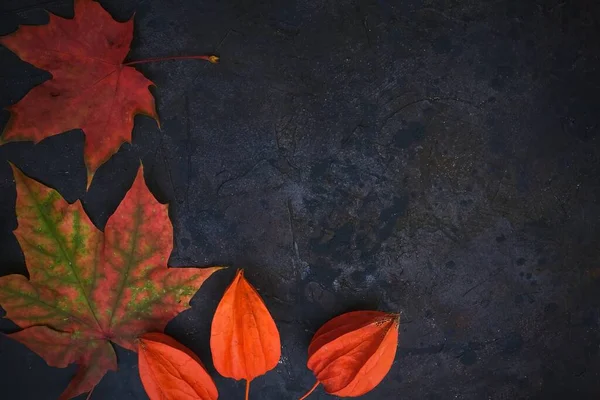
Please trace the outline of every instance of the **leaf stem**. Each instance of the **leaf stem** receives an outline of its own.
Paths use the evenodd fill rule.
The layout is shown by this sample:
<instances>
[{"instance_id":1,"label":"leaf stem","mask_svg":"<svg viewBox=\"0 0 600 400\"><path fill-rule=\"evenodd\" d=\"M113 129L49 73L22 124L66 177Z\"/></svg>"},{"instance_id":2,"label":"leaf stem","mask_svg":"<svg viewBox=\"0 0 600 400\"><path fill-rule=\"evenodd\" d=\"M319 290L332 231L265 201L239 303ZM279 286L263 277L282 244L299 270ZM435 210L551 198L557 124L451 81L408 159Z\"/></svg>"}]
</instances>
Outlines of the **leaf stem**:
<instances>
[{"instance_id":1,"label":"leaf stem","mask_svg":"<svg viewBox=\"0 0 600 400\"><path fill-rule=\"evenodd\" d=\"M320 383L318 380L311 389L303 396L298 400L302 400L306 399L319 385Z\"/></svg>"},{"instance_id":2,"label":"leaf stem","mask_svg":"<svg viewBox=\"0 0 600 400\"><path fill-rule=\"evenodd\" d=\"M93 392L94 392L94 390L96 387L96 385L94 385L86 398L86 400L90 400Z\"/></svg>"},{"instance_id":3,"label":"leaf stem","mask_svg":"<svg viewBox=\"0 0 600 400\"><path fill-rule=\"evenodd\" d=\"M249 396L250 382L248 379L246 382L245 396L245 400L249 400Z\"/></svg>"},{"instance_id":4,"label":"leaf stem","mask_svg":"<svg viewBox=\"0 0 600 400\"><path fill-rule=\"evenodd\" d=\"M146 63L166 61L173 60L203 60L208 61L213 64L219 63L219 57L215 55L199 55L197 56L185 56L163 57L151 58L135 61L129 62L124 64L125 66L129 66Z\"/></svg>"}]
</instances>

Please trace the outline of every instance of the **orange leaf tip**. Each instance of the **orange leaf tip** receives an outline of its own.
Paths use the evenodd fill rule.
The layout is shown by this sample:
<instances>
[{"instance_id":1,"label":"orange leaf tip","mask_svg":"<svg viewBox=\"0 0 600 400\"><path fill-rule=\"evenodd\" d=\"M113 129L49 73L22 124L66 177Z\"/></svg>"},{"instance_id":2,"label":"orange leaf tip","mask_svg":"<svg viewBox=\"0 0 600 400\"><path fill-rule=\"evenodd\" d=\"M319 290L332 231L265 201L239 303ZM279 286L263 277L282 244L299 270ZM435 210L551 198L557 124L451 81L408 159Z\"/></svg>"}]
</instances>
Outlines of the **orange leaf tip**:
<instances>
[{"instance_id":1,"label":"orange leaf tip","mask_svg":"<svg viewBox=\"0 0 600 400\"><path fill-rule=\"evenodd\" d=\"M141 336L138 341L139 373L146 392L151 400L218 400L218 393L215 383L207 372L199 359L192 351L165 334L159 333L148 333Z\"/></svg>"}]
</instances>

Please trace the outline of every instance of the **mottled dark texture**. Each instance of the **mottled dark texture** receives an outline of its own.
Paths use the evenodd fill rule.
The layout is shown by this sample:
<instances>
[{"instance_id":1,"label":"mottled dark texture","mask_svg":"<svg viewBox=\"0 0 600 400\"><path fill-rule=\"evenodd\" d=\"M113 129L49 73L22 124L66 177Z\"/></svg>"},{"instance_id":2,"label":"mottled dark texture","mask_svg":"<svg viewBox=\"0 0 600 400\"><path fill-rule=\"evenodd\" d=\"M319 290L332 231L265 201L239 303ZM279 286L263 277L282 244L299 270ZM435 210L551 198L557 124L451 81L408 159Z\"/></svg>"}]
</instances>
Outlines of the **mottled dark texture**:
<instances>
[{"instance_id":1,"label":"mottled dark texture","mask_svg":"<svg viewBox=\"0 0 600 400\"><path fill-rule=\"evenodd\" d=\"M149 118L137 117L132 145L126 145L98 173L87 195L82 154L83 134L76 130L38 143L0 146L0 258L1 274L26 272L15 236L14 187L8 160L31 176L58 189L70 202L81 197L94 222L102 228L132 181L141 157L151 189L161 201L169 202L176 236L171 266L222 264L243 268L264 297L280 328L284 352L279 367L252 384L252 399L293 399L313 384L313 375L305 368L307 344L320 324L344 311L368 308L402 312L399 354L386 380L364 399L591 399L600 397L600 254L600 153L599 149L600 31L596 0L434 0L276 1L210 0L102 0L116 18L126 19L136 11L136 32L130 59L215 52L223 58L219 66L193 60L139 66L154 83L162 130ZM53 369L18 343L0 337L0 396L4 399L54 399L66 385L75 369ZM223 399L242 399L243 385L217 376L211 366L208 339L211 315L235 267L212 278L195 297L192 310L173 320L167 331L197 352L215 377ZM11 105L49 75L23 63L5 48L0 48L0 106ZM48 19L39 4L60 15L72 15L71 1L3 0L0 6L0 35L14 31L19 23L42 24ZM120 372L105 376L92 399L145 399L132 354L120 350ZM7 321L1 322L4 332L15 328ZM329 398L319 389L312 399ZM0 125L8 121L8 112L1 113Z\"/></svg>"}]
</instances>

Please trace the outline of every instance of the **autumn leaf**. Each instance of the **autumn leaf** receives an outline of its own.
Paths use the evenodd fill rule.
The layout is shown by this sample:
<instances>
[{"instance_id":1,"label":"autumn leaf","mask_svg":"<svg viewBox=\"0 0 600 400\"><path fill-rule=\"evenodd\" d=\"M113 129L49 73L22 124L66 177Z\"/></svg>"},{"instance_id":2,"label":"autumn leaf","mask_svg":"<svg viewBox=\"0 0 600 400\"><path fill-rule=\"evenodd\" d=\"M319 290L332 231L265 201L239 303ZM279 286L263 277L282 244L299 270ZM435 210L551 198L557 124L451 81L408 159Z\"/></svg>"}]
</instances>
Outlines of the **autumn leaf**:
<instances>
[{"instance_id":1,"label":"autumn leaf","mask_svg":"<svg viewBox=\"0 0 600 400\"><path fill-rule=\"evenodd\" d=\"M398 339L399 315L374 311L357 311L344 314L330 320L317 331L309 346L308 368L316 375L317 382L309 392L300 399L304 399L322 383L327 393L340 397L354 397L363 395L377 386L389 371L395 357Z\"/></svg>"},{"instance_id":2,"label":"autumn leaf","mask_svg":"<svg viewBox=\"0 0 600 400\"><path fill-rule=\"evenodd\" d=\"M248 399L250 381L276 367L281 355L280 336L274 321L257 291L244 277L243 270L239 270L230 286L226 290L218 306L212 321L210 344L214 365L216 369L221 375L238 380L246 379L246 391L245 398Z\"/></svg>"},{"instance_id":3,"label":"autumn leaf","mask_svg":"<svg viewBox=\"0 0 600 400\"><path fill-rule=\"evenodd\" d=\"M133 351L137 348L136 340L142 333L162 331L169 320L189 307L189 300L206 279L219 268L167 268L167 262L172 251L173 229L168 217L168 206L161 204L154 198L145 185L141 167L131 188L115 212L109 219L103 233L93 225L79 201L69 205L57 192L25 176L13 166L17 192L16 210L18 225L15 233L23 251L30 278L20 275L0 277L0 305L7 311L7 317L24 329L9 336L25 345L45 359L50 366L65 367L71 363L80 364L77 373L59 399L65 400L91 390L108 370L117 370L117 361L111 342Z\"/></svg>"},{"instance_id":4,"label":"autumn leaf","mask_svg":"<svg viewBox=\"0 0 600 400\"><path fill-rule=\"evenodd\" d=\"M88 173L88 187L96 170L116 152L123 143L131 141L135 114L143 114L158 120L154 99L148 87L154 84L129 65L161 60L152 59L122 64L129 50L133 35L133 19L123 23L115 21L97 2L90 0L74 0L74 19L67 19L51 14L49 24L42 26L22 26L14 33L0 38L0 42L25 61L52 74L52 79L34 88L21 101L9 108L11 118L3 133L3 141L32 141L36 143L48 137L74 129L82 129L85 135L84 158ZM180 58L198 58L216 62L218 58L213 56L177 57Z\"/></svg>"},{"instance_id":5,"label":"autumn leaf","mask_svg":"<svg viewBox=\"0 0 600 400\"><path fill-rule=\"evenodd\" d=\"M219 397L215 383L207 372L199 359L192 351L165 334L159 333L146 333L138 341L138 349L139 371L141 380L150 400L215 400Z\"/></svg>"}]
</instances>

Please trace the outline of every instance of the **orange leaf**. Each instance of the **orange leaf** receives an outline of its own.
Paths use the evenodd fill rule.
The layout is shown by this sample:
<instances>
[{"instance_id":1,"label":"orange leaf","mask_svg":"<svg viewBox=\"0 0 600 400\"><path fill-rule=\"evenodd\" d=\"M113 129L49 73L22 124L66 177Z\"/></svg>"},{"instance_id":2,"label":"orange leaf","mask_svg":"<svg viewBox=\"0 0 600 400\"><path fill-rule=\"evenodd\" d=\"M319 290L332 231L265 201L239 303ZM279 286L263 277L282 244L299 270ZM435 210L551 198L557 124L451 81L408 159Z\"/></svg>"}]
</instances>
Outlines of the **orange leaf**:
<instances>
[{"instance_id":1,"label":"orange leaf","mask_svg":"<svg viewBox=\"0 0 600 400\"><path fill-rule=\"evenodd\" d=\"M217 400L218 392L214 382L203 366L200 360L192 351L165 334L159 333L149 333L141 336L138 343L139 365L139 373L146 392L151 400Z\"/></svg>"},{"instance_id":2,"label":"orange leaf","mask_svg":"<svg viewBox=\"0 0 600 400\"><path fill-rule=\"evenodd\" d=\"M244 379L248 382L274 368L280 359L281 353L279 332L268 310L257 291L248 282L243 275L243 271L239 269L232 283L225 292L217 308L212 322L210 343L214 365L216 369L221 375L238 380Z\"/></svg>"},{"instance_id":3,"label":"orange leaf","mask_svg":"<svg viewBox=\"0 0 600 400\"><path fill-rule=\"evenodd\" d=\"M395 356L398 340L399 315L374 311L358 311L344 314L329 321L319 329L312 339L309 347L308 368L312 370L319 383L323 385L327 393L341 397L355 397L365 394L377 386L389 371L391 367Z\"/></svg>"}]
</instances>

